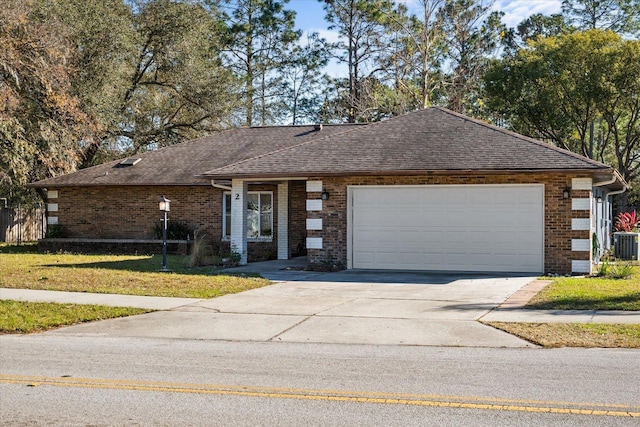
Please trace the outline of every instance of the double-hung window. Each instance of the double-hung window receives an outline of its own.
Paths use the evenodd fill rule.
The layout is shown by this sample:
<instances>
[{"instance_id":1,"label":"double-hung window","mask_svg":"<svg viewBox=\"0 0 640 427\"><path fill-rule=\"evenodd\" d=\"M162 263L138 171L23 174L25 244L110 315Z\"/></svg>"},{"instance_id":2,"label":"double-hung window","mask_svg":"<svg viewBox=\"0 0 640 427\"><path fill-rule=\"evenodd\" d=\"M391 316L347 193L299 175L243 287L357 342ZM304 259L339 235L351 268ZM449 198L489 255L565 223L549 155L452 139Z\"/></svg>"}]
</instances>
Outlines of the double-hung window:
<instances>
[{"instance_id":1,"label":"double-hung window","mask_svg":"<svg viewBox=\"0 0 640 427\"><path fill-rule=\"evenodd\" d=\"M273 222L273 192L247 192L247 239L266 239L268 240L272 238ZM223 201L223 238L230 238L231 234L231 193L225 191Z\"/></svg>"}]
</instances>

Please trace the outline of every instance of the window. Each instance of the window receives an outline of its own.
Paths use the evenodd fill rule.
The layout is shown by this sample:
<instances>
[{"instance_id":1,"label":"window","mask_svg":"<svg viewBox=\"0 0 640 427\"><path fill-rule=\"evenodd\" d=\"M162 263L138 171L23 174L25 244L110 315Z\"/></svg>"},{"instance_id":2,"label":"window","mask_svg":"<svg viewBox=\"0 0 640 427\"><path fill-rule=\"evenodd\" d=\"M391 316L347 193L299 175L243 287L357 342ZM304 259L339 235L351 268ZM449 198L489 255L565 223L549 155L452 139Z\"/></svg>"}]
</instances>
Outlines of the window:
<instances>
[{"instance_id":1,"label":"window","mask_svg":"<svg viewBox=\"0 0 640 427\"><path fill-rule=\"evenodd\" d=\"M273 213L272 202L273 196L272 192L247 192L247 239L271 239L273 226ZM231 193L224 193L223 204L223 238L229 238L231 234Z\"/></svg>"}]
</instances>

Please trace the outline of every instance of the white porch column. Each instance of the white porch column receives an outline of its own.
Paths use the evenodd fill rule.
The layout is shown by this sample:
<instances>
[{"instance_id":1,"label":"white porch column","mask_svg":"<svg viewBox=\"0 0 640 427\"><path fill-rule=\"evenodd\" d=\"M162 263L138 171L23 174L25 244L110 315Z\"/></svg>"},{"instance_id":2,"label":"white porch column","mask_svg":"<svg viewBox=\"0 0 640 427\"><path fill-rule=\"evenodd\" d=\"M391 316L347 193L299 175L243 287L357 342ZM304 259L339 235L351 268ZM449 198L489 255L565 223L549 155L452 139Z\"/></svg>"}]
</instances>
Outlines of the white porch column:
<instances>
[{"instance_id":1,"label":"white porch column","mask_svg":"<svg viewBox=\"0 0 640 427\"><path fill-rule=\"evenodd\" d=\"M277 192L278 204L278 211L277 224L278 228L277 237L277 257L281 260L285 260L289 258L288 237L288 181L278 184Z\"/></svg>"},{"instance_id":2,"label":"white porch column","mask_svg":"<svg viewBox=\"0 0 640 427\"><path fill-rule=\"evenodd\" d=\"M232 179L231 204L231 251L240 254L240 265L247 265L247 191L248 185L246 181L236 179Z\"/></svg>"}]
</instances>

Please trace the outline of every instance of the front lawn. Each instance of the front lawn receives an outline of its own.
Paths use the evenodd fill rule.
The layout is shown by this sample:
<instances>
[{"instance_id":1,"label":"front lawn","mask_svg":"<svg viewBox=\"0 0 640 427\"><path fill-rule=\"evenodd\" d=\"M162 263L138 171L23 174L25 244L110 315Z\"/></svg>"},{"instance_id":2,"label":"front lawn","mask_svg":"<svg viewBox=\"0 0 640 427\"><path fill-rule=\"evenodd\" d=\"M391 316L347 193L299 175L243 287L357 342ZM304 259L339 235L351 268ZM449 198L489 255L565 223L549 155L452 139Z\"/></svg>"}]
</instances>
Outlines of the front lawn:
<instances>
[{"instance_id":1,"label":"front lawn","mask_svg":"<svg viewBox=\"0 0 640 427\"><path fill-rule=\"evenodd\" d=\"M583 324L573 323L569 324L559 323L549 323L545 324L535 323L488 322L489 325L544 347L577 347L590 348L594 347L605 348L640 348L640 324Z\"/></svg>"},{"instance_id":2,"label":"front lawn","mask_svg":"<svg viewBox=\"0 0 640 427\"><path fill-rule=\"evenodd\" d=\"M625 310L636 311L640 310L640 265L635 265L631 276L624 279L617 279L602 277L565 277L553 278L553 282L539 293L527 304L525 308L538 309L571 310Z\"/></svg>"},{"instance_id":3,"label":"front lawn","mask_svg":"<svg viewBox=\"0 0 640 427\"><path fill-rule=\"evenodd\" d=\"M125 307L112 307L96 305L86 305L26 302L7 300L0 300L0 333L29 333L38 332L62 326L66 326L79 323L142 314L153 310Z\"/></svg>"},{"instance_id":4,"label":"front lawn","mask_svg":"<svg viewBox=\"0 0 640 427\"><path fill-rule=\"evenodd\" d=\"M549 278L553 282L531 299L524 308L533 309L566 310L622 310L633 311L640 310L640 266L634 265L632 276L622 279L616 279L608 277L563 277ZM640 348L640 324L587 324L495 322L488 322L489 325L544 347L594 347L617 348Z\"/></svg>"},{"instance_id":5,"label":"front lawn","mask_svg":"<svg viewBox=\"0 0 640 427\"><path fill-rule=\"evenodd\" d=\"M187 256L168 256L168 266L175 271L171 273L158 272L162 264L162 256L137 255L87 255L60 253L39 253L29 246L14 246L2 245L0 249L0 287L31 289L157 296L203 298L211 298L265 286L271 283L267 280L262 278L220 274L215 267L199 268L189 268Z\"/></svg>"}]
</instances>

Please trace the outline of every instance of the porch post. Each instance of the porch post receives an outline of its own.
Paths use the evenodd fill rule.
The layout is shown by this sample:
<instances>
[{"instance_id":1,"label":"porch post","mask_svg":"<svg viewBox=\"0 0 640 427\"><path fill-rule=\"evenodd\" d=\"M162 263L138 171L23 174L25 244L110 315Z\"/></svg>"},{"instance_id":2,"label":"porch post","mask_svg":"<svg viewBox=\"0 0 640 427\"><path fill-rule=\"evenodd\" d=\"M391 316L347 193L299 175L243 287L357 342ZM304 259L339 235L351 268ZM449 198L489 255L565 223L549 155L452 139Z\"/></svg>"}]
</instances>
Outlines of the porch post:
<instances>
[{"instance_id":1,"label":"porch post","mask_svg":"<svg viewBox=\"0 0 640 427\"><path fill-rule=\"evenodd\" d=\"M240 254L240 259L239 264L243 265L247 264L247 190L248 186L247 182L239 179L232 179L231 204L231 251Z\"/></svg>"},{"instance_id":2,"label":"porch post","mask_svg":"<svg viewBox=\"0 0 640 427\"><path fill-rule=\"evenodd\" d=\"M289 259L288 236L288 201L289 197L288 192L288 181L278 184L277 194L278 202L278 211L277 224L278 228L277 235L277 255L278 259L283 260Z\"/></svg>"}]
</instances>

